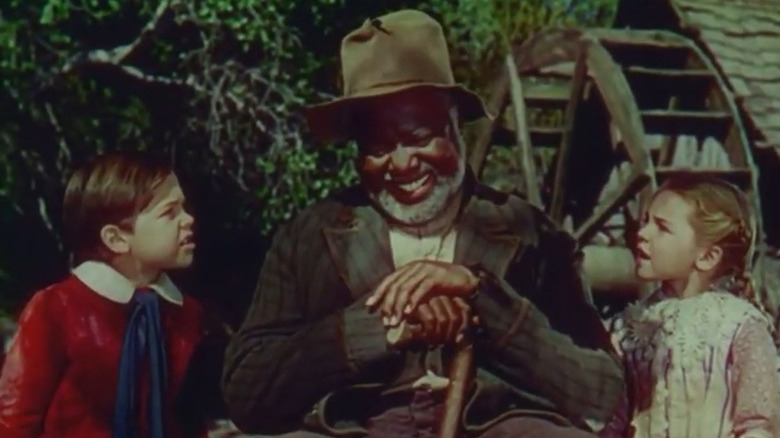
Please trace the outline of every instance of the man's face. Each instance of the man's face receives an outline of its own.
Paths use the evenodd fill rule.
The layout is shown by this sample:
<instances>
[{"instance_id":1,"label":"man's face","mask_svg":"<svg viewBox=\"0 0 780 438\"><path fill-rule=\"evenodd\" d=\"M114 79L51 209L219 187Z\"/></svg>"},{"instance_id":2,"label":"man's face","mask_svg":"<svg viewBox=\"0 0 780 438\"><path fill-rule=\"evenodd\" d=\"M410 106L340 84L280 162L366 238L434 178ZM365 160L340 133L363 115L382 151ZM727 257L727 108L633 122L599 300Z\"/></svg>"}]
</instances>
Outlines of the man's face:
<instances>
[{"instance_id":1,"label":"man's face","mask_svg":"<svg viewBox=\"0 0 780 438\"><path fill-rule=\"evenodd\" d=\"M448 205L461 186L465 173L465 163L460 149L461 141L457 124L457 115L444 95L434 91L426 92L414 91L384 97L361 107L357 125L360 154L358 169L363 183L380 208L392 218L406 225L422 225L437 217Z\"/></svg>"}]
</instances>

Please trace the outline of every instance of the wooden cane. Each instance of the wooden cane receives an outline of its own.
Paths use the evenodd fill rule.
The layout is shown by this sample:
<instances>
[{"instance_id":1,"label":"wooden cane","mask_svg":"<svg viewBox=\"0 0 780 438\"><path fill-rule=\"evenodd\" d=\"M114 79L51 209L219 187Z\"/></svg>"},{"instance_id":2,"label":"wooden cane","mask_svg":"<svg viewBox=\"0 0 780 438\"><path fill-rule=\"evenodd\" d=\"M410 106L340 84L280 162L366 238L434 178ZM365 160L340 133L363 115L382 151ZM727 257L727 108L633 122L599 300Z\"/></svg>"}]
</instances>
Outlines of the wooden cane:
<instances>
[{"instance_id":1,"label":"wooden cane","mask_svg":"<svg viewBox=\"0 0 780 438\"><path fill-rule=\"evenodd\" d=\"M460 341L455 343L455 356L452 362L448 378L449 382L439 429L439 438L457 438L460 424L473 362L473 345L469 336L464 336ZM388 339L392 345L404 342L413 336L413 331L420 328L403 321L398 326L391 328L388 332Z\"/></svg>"},{"instance_id":2,"label":"wooden cane","mask_svg":"<svg viewBox=\"0 0 780 438\"><path fill-rule=\"evenodd\" d=\"M444 404L444 409L440 424L439 433L439 438L456 438L458 433L460 424L473 362L473 344L467 336L459 343L455 345L456 351L452 364L449 377L450 382Z\"/></svg>"}]
</instances>

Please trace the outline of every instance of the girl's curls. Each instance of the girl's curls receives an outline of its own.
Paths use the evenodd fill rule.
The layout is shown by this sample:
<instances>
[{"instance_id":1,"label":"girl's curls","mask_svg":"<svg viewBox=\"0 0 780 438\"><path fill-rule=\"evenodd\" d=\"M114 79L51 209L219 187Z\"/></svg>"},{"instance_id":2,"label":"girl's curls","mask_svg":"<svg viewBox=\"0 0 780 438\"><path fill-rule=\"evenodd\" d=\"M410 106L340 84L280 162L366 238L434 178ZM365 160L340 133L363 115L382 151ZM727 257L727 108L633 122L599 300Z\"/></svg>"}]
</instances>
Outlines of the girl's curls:
<instances>
[{"instance_id":1,"label":"girl's curls","mask_svg":"<svg viewBox=\"0 0 780 438\"><path fill-rule=\"evenodd\" d=\"M720 279L718 285L732 293L748 300L764 312L766 311L755 291L750 273L752 266L752 259L755 251L757 228L755 218L746 195L737 187L721 179L693 174L689 174L670 179L663 183L658 192L669 190L680 196L694 206L694 212L690 220L698 238L702 244L717 245L722 249L722 257L714 277Z\"/></svg>"}]
</instances>

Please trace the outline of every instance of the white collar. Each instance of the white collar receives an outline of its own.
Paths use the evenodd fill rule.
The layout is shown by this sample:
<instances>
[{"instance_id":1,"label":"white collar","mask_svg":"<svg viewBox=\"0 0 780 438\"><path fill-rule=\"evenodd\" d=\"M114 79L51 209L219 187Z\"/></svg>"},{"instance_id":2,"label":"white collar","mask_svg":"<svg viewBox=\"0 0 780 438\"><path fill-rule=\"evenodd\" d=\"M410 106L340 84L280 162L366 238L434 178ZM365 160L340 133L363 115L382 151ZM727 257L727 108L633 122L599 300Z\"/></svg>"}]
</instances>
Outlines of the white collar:
<instances>
[{"instance_id":1,"label":"white collar","mask_svg":"<svg viewBox=\"0 0 780 438\"><path fill-rule=\"evenodd\" d=\"M134 284L113 268L105 263L94 261L86 261L71 271L78 279L96 293L110 300L124 304L130 302L137 288ZM162 273L156 282L147 287L153 290L161 297L167 301L180 306L183 304L183 297L180 291L166 274Z\"/></svg>"}]
</instances>

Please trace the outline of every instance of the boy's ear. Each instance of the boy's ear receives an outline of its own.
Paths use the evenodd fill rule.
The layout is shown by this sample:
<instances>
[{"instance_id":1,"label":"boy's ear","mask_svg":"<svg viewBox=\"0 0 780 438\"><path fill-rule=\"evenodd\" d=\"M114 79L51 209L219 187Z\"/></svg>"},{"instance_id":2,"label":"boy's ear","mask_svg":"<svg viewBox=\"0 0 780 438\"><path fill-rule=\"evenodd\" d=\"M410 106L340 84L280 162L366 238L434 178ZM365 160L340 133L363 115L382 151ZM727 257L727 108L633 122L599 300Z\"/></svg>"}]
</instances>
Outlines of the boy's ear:
<instances>
[{"instance_id":1,"label":"boy's ear","mask_svg":"<svg viewBox=\"0 0 780 438\"><path fill-rule=\"evenodd\" d=\"M100 237L102 242L108 250L115 254L127 254L130 250L130 246L127 237L127 233L122 230L117 226L112 224L109 224L102 227L100 231Z\"/></svg>"},{"instance_id":2,"label":"boy's ear","mask_svg":"<svg viewBox=\"0 0 780 438\"><path fill-rule=\"evenodd\" d=\"M718 245L712 245L699 255L695 264L696 269L703 272L713 272L715 269L722 259L723 255L723 249Z\"/></svg>"}]
</instances>

